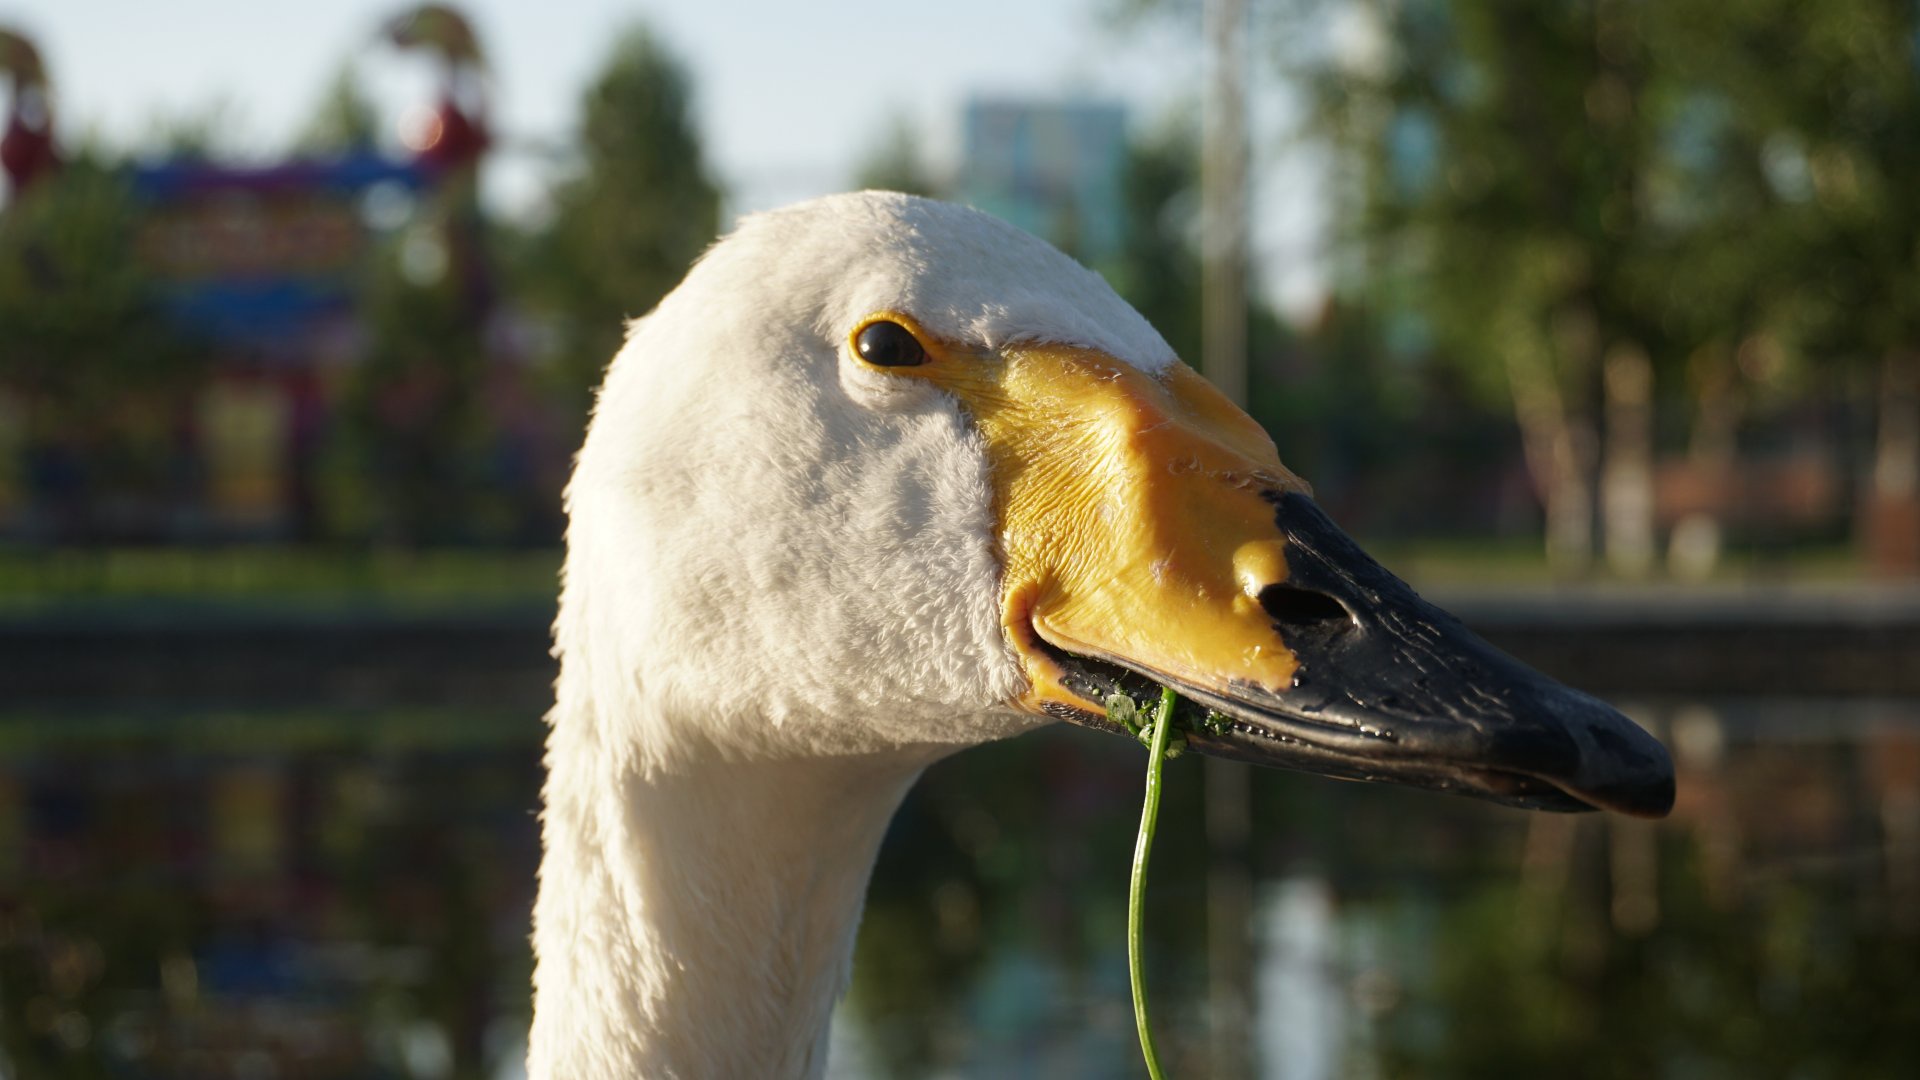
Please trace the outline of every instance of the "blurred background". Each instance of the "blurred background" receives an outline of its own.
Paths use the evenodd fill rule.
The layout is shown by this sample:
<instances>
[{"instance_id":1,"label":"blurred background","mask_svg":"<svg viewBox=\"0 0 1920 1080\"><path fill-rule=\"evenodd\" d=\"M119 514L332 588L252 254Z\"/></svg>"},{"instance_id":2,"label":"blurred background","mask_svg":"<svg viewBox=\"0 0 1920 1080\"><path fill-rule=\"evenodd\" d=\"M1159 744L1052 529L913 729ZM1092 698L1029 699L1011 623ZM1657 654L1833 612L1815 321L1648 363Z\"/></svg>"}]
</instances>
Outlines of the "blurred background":
<instances>
[{"instance_id":1,"label":"blurred background","mask_svg":"<svg viewBox=\"0 0 1920 1080\"><path fill-rule=\"evenodd\" d=\"M564 480L597 375L622 336L738 214L862 185L939 195L1001 214L1089 263L1272 432L1283 457L1388 565L1522 659L1619 703L1673 748L1682 786L1670 821L1534 816L1436 796L1183 761L1173 768L1155 873L1149 961L1170 1066L1185 1076L1911 1077L1920 1071L1920 277L1920 7L1911 0L1116 0L967 6L486 3L0 0L0 1077L516 1077L524 1051L539 763ZM835 1033L834 1076L1118 1076L1137 1068L1122 937L1140 752L1073 730L965 752L928 772L887 839Z\"/></svg>"}]
</instances>

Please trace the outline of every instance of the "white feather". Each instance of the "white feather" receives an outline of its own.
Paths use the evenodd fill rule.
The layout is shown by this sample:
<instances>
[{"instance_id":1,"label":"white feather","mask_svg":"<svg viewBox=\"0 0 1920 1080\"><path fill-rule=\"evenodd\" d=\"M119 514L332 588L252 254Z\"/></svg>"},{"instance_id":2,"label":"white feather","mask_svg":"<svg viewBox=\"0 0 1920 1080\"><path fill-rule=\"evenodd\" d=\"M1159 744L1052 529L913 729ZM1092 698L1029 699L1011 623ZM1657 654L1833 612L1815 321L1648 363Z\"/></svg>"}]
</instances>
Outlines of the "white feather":
<instances>
[{"instance_id":1,"label":"white feather","mask_svg":"<svg viewBox=\"0 0 1920 1080\"><path fill-rule=\"evenodd\" d=\"M844 991L861 899L886 822L922 767L952 749L1018 733L1040 722L1009 707L1025 680L1002 630L991 487L983 448L955 401L925 383L866 369L846 348L853 327L878 310L908 314L938 338L991 350L1026 341L1087 345L1156 373L1174 362L1168 345L1099 278L1043 242L977 211L897 194L835 196L752 217L710 251L654 312L636 322L609 370L567 495L569 547L555 645L562 665L549 737L543 863L535 920L536 1000L529 1066L534 1077L819 1076L831 1003Z\"/></svg>"}]
</instances>

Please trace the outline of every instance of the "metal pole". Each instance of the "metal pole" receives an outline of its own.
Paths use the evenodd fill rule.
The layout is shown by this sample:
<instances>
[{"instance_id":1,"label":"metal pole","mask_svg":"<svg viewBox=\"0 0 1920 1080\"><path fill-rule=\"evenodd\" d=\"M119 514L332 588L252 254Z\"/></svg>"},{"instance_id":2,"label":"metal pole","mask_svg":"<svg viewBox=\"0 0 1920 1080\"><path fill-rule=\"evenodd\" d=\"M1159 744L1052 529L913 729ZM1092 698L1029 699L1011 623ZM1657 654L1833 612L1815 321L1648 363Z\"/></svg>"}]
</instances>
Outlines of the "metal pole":
<instances>
[{"instance_id":1,"label":"metal pole","mask_svg":"<svg viewBox=\"0 0 1920 1080\"><path fill-rule=\"evenodd\" d=\"M1244 407L1247 401L1246 214L1247 141L1244 96L1244 52L1247 16L1244 0L1205 0L1204 21L1211 79L1206 104L1202 154L1202 371L1227 397ZM1251 883L1249 867L1250 797L1246 765L1210 758L1204 764L1206 834L1209 848L1207 907L1209 1034L1210 1075L1225 1078L1250 1076L1250 1018L1252 1010Z\"/></svg>"},{"instance_id":2,"label":"metal pole","mask_svg":"<svg viewBox=\"0 0 1920 1080\"><path fill-rule=\"evenodd\" d=\"M1202 174L1202 366L1205 374L1224 394L1244 407L1247 399L1246 208L1247 137L1244 95L1244 43L1247 17L1243 0L1206 0L1205 19L1211 77L1204 118Z\"/></svg>"}]
</instances>

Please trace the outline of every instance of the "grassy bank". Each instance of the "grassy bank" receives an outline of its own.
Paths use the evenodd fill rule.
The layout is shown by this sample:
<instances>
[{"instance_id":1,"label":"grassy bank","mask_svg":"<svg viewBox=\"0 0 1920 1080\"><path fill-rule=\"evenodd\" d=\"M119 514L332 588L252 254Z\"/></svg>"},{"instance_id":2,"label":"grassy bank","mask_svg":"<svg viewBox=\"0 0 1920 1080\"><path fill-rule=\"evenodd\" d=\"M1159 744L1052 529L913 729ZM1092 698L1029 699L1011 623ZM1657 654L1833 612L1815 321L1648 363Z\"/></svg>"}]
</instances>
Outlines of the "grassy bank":
<instances>
[{"instance_id":1,"label":"grassy bank","mask_svg":"<svg viewBox=\"0 0 1920 1080\"><path fill-rule=\"evenodd\" d=\"M558 549L516 550L462 549L409 550L356 547L235 546L218 548L0 549L0 611L118 602L209 603L282 603L319 607L375 605L408 608L550 604L556 592L562 555ZM1388 568L1418 587L1545 586L1558 581L1536 541L1521 540L1372 541L1365 545ZM1838 582L1859 579L1863 574L1852 548L1838 546L1728 552L1711 580L1720 584L1747 582ZM1610 580L1601 572L1592 581Z\"/></svg>"},{"instance_id":2,"label":"grassy bank","mask_svg":"<svg viewBox=\"0 0 1920 1080\"><path fill-rule=\"evenodd\" d=\"M207 549L139 548L0 550L0 608L16 610L43 606L132 601L177 603L258 601L319 606L375 604L430 607L552 603L562 554L556 549L517 551L469 549L412 551L395 549L239 546Z\"/></svg>"}]
</instances>

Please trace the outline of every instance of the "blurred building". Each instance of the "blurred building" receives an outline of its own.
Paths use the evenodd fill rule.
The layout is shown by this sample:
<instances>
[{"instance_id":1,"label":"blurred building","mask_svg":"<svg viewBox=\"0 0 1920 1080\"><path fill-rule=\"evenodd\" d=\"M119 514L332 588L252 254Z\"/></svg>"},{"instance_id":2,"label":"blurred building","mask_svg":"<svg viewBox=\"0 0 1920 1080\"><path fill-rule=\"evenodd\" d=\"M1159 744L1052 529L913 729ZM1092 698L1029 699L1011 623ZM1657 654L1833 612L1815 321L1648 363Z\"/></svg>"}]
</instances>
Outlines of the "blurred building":
<instances>
[{"instance_id":1,"label":"blurred building","mask_svg":"<svg viewBox=\"0 0 1920 1080\"><path fill-rule=\"evenodd\" d=\"M186 419L203 480L203 514L208 530L224 535L300 532L311 513L313 451L341 380L365 349L358 286L369 274L381 234L425 192L432 179L420 163L387 159L368 152L331 160L295 161L262 168L229 168L191 160L136 168L131 177L142 215L136 255L149 270L176 325L209 349L215 362Z\"/></svg>"},{"instance_id":2,"label":"blurred building","mask_svg":"<svg viewBox=\"0 0 1920 1080\"><path fill-rule=\"evenodd\" d=\"M216 162L190 147L158 163L63 162L49 110L46 74L25 39L0 29L0 88L9 88L5 161L9 194L0 221L19 225L10 256L24 271L29 297L12 308L20 323L0 325L0 357L16 353L29 362L0 366L0 538L44 542L332 538L375 535L403 541L551 539L563 453L554 418L529 391L524 363L531 333L521 312L500 301L477 193L477 171L492 142L478 48L459 14L431 3L391 22L385 32L394 45L438 53L444 84L397 154L375 150L369 134L348 135L346 149L260 165ZM39 333L26 309L51 310L50 322L83 320L104 265L59 266L45 255L75 232L122 228L142 312L154 310L158 324L114 332L111 356L138 354L130 367L175 379L64 379L60 369L95 362L81 334ZM420 496L462 486L484 494L465 501ZM122 259L119 240L97 263Z\"/></svg>"},{"instance_id":3,"label":"blurred building","mask_svg":"<svg viewBox=\"0 0 1920 1080\"><path fill-rule=\"evenodd\" d=\"M1125 228L1122 183L1126 152L1126 112L1121 104L1106 102L1035 102L974 99L964 113L964 153L959 194L961 200L1045 238L1082 261L1096 266L1120 253Z\"/></svg>"}]
</instances>

